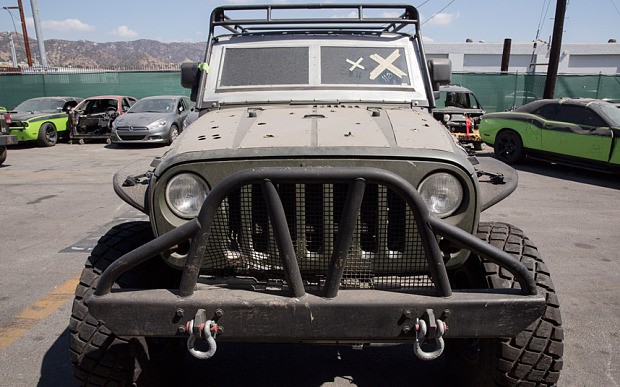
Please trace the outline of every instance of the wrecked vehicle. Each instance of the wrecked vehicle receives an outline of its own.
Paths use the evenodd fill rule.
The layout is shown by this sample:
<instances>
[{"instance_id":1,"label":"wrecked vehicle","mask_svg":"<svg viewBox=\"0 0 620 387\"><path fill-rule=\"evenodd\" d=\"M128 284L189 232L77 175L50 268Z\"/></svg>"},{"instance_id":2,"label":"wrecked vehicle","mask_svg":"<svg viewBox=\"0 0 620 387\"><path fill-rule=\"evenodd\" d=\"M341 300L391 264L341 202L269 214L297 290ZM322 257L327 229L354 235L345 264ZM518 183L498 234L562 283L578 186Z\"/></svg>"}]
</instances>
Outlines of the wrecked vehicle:
<instances>
[{"instance_id":1,"label":"wrecked vehicle","mask_svg":"<svg viewBox=\"0 0 620 387\"><path fill-rule=\"evenodd\" d=\"M481 116L485 114L484 109L472 91L460 85L442 85L440 88L440 95L436 102L436 106L433 110L433 116L444 124L461 144L473 147L474 150L482 150L484 144L479 134L478 129Z\"/></svg>"},{"instance_id":2,"label":"wrecked vehicle","mask_svg":"<svg viewBox=\"0 0 620 387\"><path fill-rule=\"evenodd\" d=\"M480 213L510 195L517 186L516 170L495 159L470 157L431 112L439 85L449 83L451 67L446 59L425 60L417 9L407 5L320 4L296 5L219 6L212 12L205 61L181 66L182 85L190 89L199 117L181 134L162 158L125 167L114 176L114 190L123 200L148 215L150 222L130 222L113 227L99 242L88 259L76 291L70 323L70 351L78 384L132 384L149 373L172 368L151 366L158 359L180 358L165 351L181 345L198 359L210 359L228 342L374 344L409 344L420 359L430 361L446 356L454 376L473 385L556 384L562 367L563 333L558 301L548 271L534 244L516 227L509 224L480 222Z\"/></svg>"},{"instance_id":3,"label":"wrecked vehicle","mask_svg":"<svg viewBox=\"0 0 620 387\"><path fill-rule=\"evenodd\" d=\"M104 96L95 96L84 99L81 103L68 113L69 117L70 133L69 138L71 143L77 140L82 145L85 139L106 140L109 144L112 126L115 119L128 111L138 99L128 96L106 95Z\"/></svg>"}]
</instances>

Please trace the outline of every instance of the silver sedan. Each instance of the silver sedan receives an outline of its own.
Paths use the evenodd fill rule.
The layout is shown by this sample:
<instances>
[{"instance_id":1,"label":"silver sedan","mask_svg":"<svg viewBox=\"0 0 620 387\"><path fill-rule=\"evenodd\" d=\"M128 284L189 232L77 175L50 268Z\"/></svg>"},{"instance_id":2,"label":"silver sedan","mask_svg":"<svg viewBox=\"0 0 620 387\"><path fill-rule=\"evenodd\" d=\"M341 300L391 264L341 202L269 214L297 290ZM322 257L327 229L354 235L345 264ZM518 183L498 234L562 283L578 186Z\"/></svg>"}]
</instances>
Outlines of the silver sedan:
<instances>
[{"instance_id":1,"label":"silver sedan","mask_svg":"<svg viewBox=\"0 0 620 387\"><path fill-rule=\"evenodd\" d=\"M183 121L193 108L193 102L186 96L153 96L144 98L135 103L125 114L119 117L114 121L111 132L111 142L116 144L133 143L159 143L170 144L176 139L183 128Z\"/></svg>"}]
</instances>

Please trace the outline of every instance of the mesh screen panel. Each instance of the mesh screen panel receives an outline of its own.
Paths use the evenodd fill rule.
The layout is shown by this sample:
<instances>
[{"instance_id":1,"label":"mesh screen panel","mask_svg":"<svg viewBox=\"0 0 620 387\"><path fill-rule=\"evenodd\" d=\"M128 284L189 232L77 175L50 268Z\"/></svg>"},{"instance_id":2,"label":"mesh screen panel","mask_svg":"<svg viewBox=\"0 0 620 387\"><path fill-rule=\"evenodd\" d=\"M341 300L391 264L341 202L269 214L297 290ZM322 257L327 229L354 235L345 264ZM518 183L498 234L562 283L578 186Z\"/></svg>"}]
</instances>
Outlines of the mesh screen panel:
<instances>
[{"instance_id":1,"label":"mesh screen panel","mask_svg":"<svg viewBox=\"0 0 620 387\"><path fill-rule=\"evenodd\" d=\"M413 214L401 197L382 186L367 185L365 192L341 283L341 288L399 289L404 288L432 288L433 284L428 275L428 266ZM218 276L250 276L260 281L285 280L275 235L260 185L248 185L228 196L218 211L206 250L202 269L203 273ZM342 184L279 184L277 188L285 213L297 260L306 288L323 289L347 195L347 186Z\"/></svg>"}]
</instances>

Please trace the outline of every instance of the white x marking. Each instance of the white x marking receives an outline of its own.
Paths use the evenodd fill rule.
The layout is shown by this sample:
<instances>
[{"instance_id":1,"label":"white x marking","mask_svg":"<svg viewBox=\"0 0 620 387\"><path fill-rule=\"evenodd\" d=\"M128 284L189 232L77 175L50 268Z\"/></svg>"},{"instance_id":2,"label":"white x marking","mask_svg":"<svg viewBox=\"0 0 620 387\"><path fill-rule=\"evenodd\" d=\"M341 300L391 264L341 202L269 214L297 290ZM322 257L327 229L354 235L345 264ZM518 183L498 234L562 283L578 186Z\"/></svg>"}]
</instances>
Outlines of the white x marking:
<instances>
[{"instance_id":1,"label":"white x marking","mask_svg":"<svg viewBox=\"0 0 620 387\"><path fill-rule=\"evenodd\" d=\"M351 61L353 60L346 59L346 62L352 65L349 69L349 71L353 71L355 68L359 68L363 70L366 68L360 64L362 62L363 58L361 57L355 62Z\"/></svg>"},{"instance_id":2,"label":"white x marking","mask_svg":"<svg viewBox=\"0 0 620 387\"><path fill-rule=\"evenodd\" d=\"M379 64L370 74L370 79L373 80L375 79L386 69L390 71L400 78L406 75L406 73L397 68L393 63L396 59L398 59L400 55L397 48L395 51L391 53L388 57L384 59L379 54L373 54L369 57Z\"/></svg>"}]
</instances>

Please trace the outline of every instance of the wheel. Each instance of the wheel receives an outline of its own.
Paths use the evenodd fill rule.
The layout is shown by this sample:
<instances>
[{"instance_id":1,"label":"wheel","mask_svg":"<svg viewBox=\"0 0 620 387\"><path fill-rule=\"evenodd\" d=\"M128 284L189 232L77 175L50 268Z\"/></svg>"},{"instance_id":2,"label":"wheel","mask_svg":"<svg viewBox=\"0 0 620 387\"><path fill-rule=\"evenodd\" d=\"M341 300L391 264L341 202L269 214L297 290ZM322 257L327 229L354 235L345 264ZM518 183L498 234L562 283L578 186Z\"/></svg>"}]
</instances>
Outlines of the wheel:
<instances>
[{"instance_id":1,"label":"wheel","mask_svg":"<svg viewBox=\"0 0 620 387\"><path fill-rule=\"evenodd\" d=\"M51 123L45 123L40 127L39 131L37 143L41 146L49 147L53 146L57 143L58 139L58 134L55 126Z\"/></svg>"},{"instance_id":2,"label":"wheel","mask_svg":"<svg viewBox=\"0 0 620 387\"><path fill-rule=\"evenodd\" d=\"M459 385L465 385L462 380L468 380L471 386L520 386L524 385L549 386L556 384L563 364L563 331L558 300L547 268L540 256L535 245L516 227L502 223L481 223L478 228L478 237L509 253L522 262L534 274L538 289L546 294L546 310L542 316L514 338L506 339L453 339L445 343L455 379L459 380ZM454 286L465 287L499 289L518 288L519 284L507 272L499 269L498 265L482 260L476 256L471 256L466 263L453 278Z\"/></svg>"},{"instance_id":3,"label":"wheel","mask_svg":"<svg viewBox=\"0 0 620 387\"><path fill-rule=\"evenodd\" d=\"M474 142L473 145L474 150L479 151L483 150L485 146L486 145L482 142Z\"/></svg>"},{"instance_id":4,"label":"wheel","mask_svg":"<svg viewBox=\"0 0 620 387\"><path fill-rule=\"evenodd\" d=\"M0 165L1 165L6 161L7 155L7 147L5 146L0 146Z\"/></svg>"},{"instance_id":5,"label":"wheel","mask_svg":"<svg viewBox=\"0 0 620 387\"><path fill-rule=\"evenodd\" d=\"M523 160L525 156L522 140L519 134L511 130L503 130L497 134L494 146L494 152L496 157L503 162L510 164L517 163Z\"/></svg>"},{"instance_id":6,"label":"wheel","mask_svg":"<svg viewBox=\"0 0 620 387\"><path fill-rule=\"evenodd\" d=\"M169 144L170 146L179 135L179 131L177 126L173 124L170 129L169 132L168 146Z\"/></svg>"},{"instance_id":7,"label":"wheel","mask_svg":"<svg viewBox=\"0 0 620 387\"><path fill-rule=\"evenodd\" d=\"M94 291L101 273L113 262L121 256L153 239L150 224L146 222L130 222L113 227L101 238L88 259L75 292L70 323L70 359L73 365L74 375L78 385L131 385L139 379L149 378L158 369L167 369L153 365L154 359L162 359L162 351L172 346L162 344L166 339L125 338L117 336L107 328L103 322L97 320L89 314L88 300ZM180 273L166 266L162 259L151 259L121 276L118 280L116 286L122 288L168 288L177 287L180 280ZM170 339L168 344L179 341Z\"/></svg>"}]
</instances>

